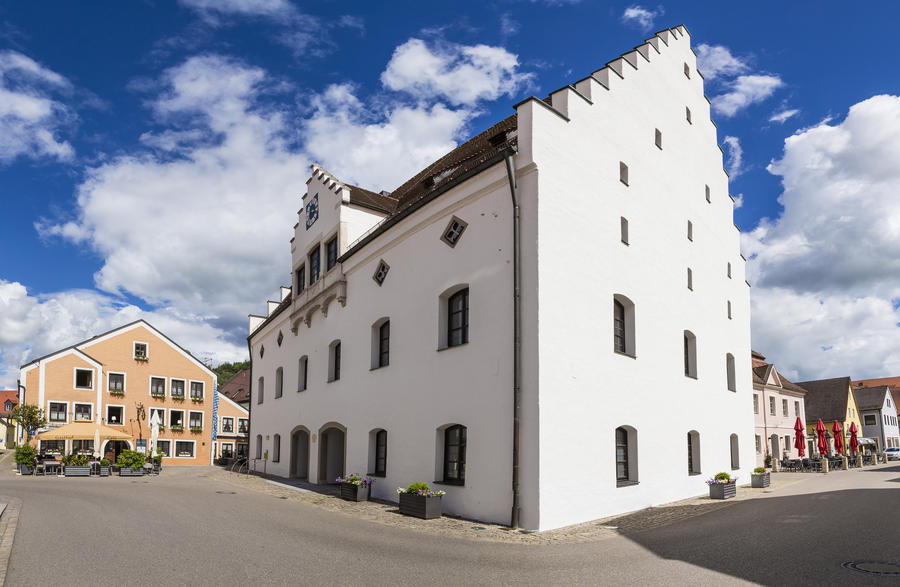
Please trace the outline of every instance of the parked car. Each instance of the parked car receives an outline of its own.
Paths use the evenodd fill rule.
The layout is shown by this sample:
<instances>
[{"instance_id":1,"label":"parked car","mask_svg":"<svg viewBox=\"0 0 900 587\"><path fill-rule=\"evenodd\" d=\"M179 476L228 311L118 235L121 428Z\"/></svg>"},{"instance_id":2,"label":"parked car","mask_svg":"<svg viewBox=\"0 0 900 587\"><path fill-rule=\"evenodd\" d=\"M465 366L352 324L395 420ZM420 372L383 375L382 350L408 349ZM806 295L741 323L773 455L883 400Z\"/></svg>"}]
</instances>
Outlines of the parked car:
<instances>
[{"instance_id":1,"label":"parked car","mask_svg":"<svg viewBox=\"0 0 900 587\"><path fill-rule=\"evenodd\" d=\"M886 448L885 452L888 460L900 460L900 447L894 447L890 448Z\"/></svg>"}]
</instances>

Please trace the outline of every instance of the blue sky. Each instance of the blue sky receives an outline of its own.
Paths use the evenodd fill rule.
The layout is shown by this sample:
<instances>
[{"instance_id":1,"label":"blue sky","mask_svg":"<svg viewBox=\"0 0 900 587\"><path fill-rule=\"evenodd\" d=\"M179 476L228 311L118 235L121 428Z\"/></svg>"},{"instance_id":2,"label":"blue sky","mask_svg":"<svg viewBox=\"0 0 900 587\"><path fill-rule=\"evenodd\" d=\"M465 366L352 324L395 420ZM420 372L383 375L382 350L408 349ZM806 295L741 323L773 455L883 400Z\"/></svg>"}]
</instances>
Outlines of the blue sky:
<instances>
[{"instance_id":1,"label":"blue sky","mask_svg":"<svg viewBox=\"0 0 900 587\"><path fill-rule=\"evenodd\" d=\"M183 0L176 2L7 3L0 8L0 190L4 235L0 251L0 386L14 385L19 363L142 315L199 355L215 362L245 357L246 314L264 311L264 300L290 279L288 241L310 162L318 162L343 179L374 189L391 189L450 148L512 112L511 106L531 94L540 96L582 78L658 30L684 23L692 34L739 207L735 211L753 289L753 344L790 376L805 378L848 375L859 378L900 374L900 352L896 343L900 316L900 89L893 26L900 16L900 4L882 1L852 10L844 3L619 3L504 0L474 3L324 2L306 5L284 0Z\"/></svg>"}]
</instances>

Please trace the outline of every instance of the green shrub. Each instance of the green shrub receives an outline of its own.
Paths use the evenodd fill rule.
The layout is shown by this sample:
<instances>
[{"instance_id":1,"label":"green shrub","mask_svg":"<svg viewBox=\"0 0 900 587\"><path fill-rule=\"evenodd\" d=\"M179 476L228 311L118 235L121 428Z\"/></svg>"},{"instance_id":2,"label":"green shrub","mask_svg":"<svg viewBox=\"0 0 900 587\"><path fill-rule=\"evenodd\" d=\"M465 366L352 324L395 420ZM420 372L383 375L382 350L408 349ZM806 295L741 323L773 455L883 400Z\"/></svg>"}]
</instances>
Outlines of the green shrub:
<instances>
[{"instance_id":1,"label":"green shrub","mask_svg":"<svg viewBox=\"0 0 900 587\"><path fill-rule=\"evenodd\" d=\"M756 467L753 471L754 474L765 474L766 470L765 467Z\"/></svg>"},{"instance_id":2,"label":"green shrub","mask_svg":"<svg viewBox=\"0 0 900 587\"><path fill-rule=\"evenodd\" d=\"M715 475L715 479L718 480L722 481L726 481L726 482L731 480L731 475L725 472L720 472Z\"/></svg>"},{"instance_id":3,"label":"green shrub","mask_svg":"<svg viewBox=\"0 0 900 587\"><path fill-rule=\"evenodd\" d=\"M23 444L16 447L15 456L15 462L19 465L24 465L33 466L35 461L35 448L28 444Z\"/></svg>"},{"instance_id":4,"label":"green shrub","mask_svg":"<svg viewBox=\"0 0 900 587\"><path fill-rule=\"evenodd\" d=\"M408 486L406 492L412 494L416 494L422 491L427 492L431 489L428 483L420 482L414 482Z\"/></svg>"},{"instance_id":5,"label":"green shrub","mask_svg":"<svg viewBox=\"0 0 900 587\"><path fill-rule=\"evenodd\" d=\"M136 469L142 468L146 461L144 454L131 450L125 450L117 457L117 464L122 467Z\"/></svg>"},{"instance_id":6,"label":"green shrub","mask_svg":"<svg viewBox=\"0 0 900 587\"><path fill-rule=\"evenodd\" d=\"M105 467L110 466L110 462L109 459L104 458L100 460L100 464Z\"/></svg>"}]
</instances>

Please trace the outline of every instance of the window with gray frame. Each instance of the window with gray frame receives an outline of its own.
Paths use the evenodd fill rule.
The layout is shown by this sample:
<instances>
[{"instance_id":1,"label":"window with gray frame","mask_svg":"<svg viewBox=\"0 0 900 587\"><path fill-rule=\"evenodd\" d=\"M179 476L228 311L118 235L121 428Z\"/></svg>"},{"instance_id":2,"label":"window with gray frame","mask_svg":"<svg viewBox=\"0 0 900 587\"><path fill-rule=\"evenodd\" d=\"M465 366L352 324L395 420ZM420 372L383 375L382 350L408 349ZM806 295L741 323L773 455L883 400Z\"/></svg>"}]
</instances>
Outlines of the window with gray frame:
<instances>
[{"instance_id":1,"label":"window with gray frame","mask_svg":"<svg viewBox=\"0 0 900 587\"><path fill-rule=\"evenodd\" d=\"M274 434L273 439L272 462L280 462L280 441L281 439L280 434Z\"/></svg>"},{"instance_id":2,"label":"window with gray frame","mask_svg":"<svg viewBox=\"0 0 900 587\"><path fill-rule=\"evenodd\" d=\"M451 247L455 247L467 227L467 223L454 216L449 222L442 235L442 240Z\"/></svg>"},{"instance_id":3,"label":"window with gray frame","mask_svg":"<svg viewBox=\"0 0 900 587\"><path fill-rule=\"evenodd\" d=\"M380 476L385 476L386 474L387 433L385 430L379 430L375 436L375 467L374 474Z\"/></svg>"},{"instance_id":4,"label":"window with gray frame","mask_svg":"<svg viewBox=\"0 0 900 587\"><path fill-rule=\"evenodd\" d=\"M124 386L125 378L124 374L116 373L109 373L108 377L109 391L124 391Z\"/></svg>"},{"instance_id":5,"label":"window with gray frame","mask_svg":"<svg viewBox=\"0 0 900 587\"><path fill-rule=\"evenodd\" d=\"M336 265L338 257L338 240L336 236L326 242L325 246L326 256L326 271L328 271Z\"/></svg>"},{"instance_id":6,"label":"window with gray frame","mask_svg":"<svg viewBox=\"0 0 900 587\"><path fill-rule=\"evenodd\" d=\"M304 291L306 285L305 282L305 265L301 265L296 271L296 291L298 294Z\"/></svg>"},{"instance_id":7,"label":"window with gray frame","mask_svg":"<svg viewBox=\"0 0 900 587\"><path fill-rule=\"evenodd\" d=\"M379 328L379 355L378 366L383 367L389 365L390 337L390 320L386 320Z\"/></svg>"},{"instance_id":8,"label":"window with gray frame","mask_svg":"<svg viewBox=\"0 0 900 587\"><path fill-rule=\"evenodd\" d=\"M260 404L264 402L264 377L259 377L258 381L257 390L257 404Z\"/></svg>"},{"instance_id":9,"label":"window with gray frame","mask_svg":"<svg viewBox=\"0 0 900 587\"><path fill-rule=\"evenodd\" d=\"M373 276L373 278L380 287L383 284L390 268L382 259L378 265L375 273Z\"/></svg>"},{"instance_id":10,"label":"window with gray frame","mask_svg":"<svg viewBox=\"0 0 900 587\"><path fill-rule=\"evenodd\" d=\"M298 361L298 391L303 391L307 389L308 375L308 357L303 355Z\"/></svg>"},{"instance_id":11,"label":"window with gray frame","mask_svg":"<svg viewBox=\"0 0 900 587\"><path fill-rule=\"evenodd\" d=\"M447 346L451 347L468 343L469 313L469 289L465 288L454 294L448 298L448 331Z\"/></svg>"},{"instance_id":12,"label":"window with gray frame","mask_svg":"<svg viewBox=\"0 0 900 587\"><path fill-rule=\"evenodd\" d=\"M465 481L466 455L466 442L467 430L465 426L459 425L455 425L447 428L444 434L444 464L443 468L444 476L443 482L449 484L460 485L464 485Z\"/></svg>"},{"instance_id":13,"label":"window with gray frame","mask_svg":"<svg viewBox=\"0 0 900 587\"><path fill-rule=\"evenodd\" d=\"M320 247L316 246L308 255L309 273L309 284L312 285L319 279L320 269Z\"/></svg>"},{"instance_id":14,"label":"window with gray frame","mask_svg":"<svg viewBox=\"0 0 900 587\"><path fill-rule=\"evenodd\" d=\"M275 379L275 389L274 398L278 398L282 397L283 393L283 368L279 366L276 370Z\"/></svg>"},{"instance_id":15,"label":"window with gray frame","mask_svg":"<svg viewBox=\"0 0 900 587\"><path fill-rule=\"evenodd\" d=\"M75 421L84 420L92 420L92 406L89 404L75 404L74 409L74 417Z\"/></svg>"},{"instance_id":16,"label":"window with gray frame","mask_svg":"<svg viewBox=\"0 0 900 587\"><path fill-rule=\"evenodd\" d=\"M616 476L617 482L629 481L628 452L629 454L628 438L628 434L626 429L620 427L615 430L616 440Z\"/></svg>"}]
</instances>

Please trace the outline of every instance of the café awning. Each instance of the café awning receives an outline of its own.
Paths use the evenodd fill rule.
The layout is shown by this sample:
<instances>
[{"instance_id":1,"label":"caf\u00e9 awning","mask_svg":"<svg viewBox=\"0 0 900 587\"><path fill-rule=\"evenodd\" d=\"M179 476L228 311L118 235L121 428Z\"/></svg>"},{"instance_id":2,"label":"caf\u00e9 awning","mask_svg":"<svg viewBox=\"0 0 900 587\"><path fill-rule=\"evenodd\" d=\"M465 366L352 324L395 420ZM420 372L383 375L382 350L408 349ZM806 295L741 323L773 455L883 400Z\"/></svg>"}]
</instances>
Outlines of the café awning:
<instances>
[{"instance_id":1,"label":"caf\u00e9 awning","mask_svg":"<svg viewBox=\"0 0 900 587\"><path fill-rule=\"evenodd\" d=\"M90 440L95 438L95 435L99 428L100 438L104 440L131 440L132 436L122 431L118 430L90 421L78 421L45 431L36 435L36 438L43 440L71 440L75 439L84 440Z\"/></svg>"}]
</instances>

